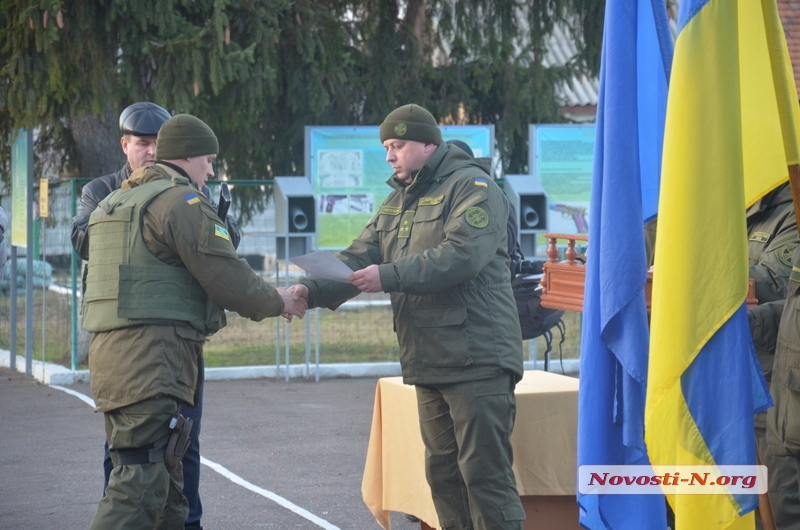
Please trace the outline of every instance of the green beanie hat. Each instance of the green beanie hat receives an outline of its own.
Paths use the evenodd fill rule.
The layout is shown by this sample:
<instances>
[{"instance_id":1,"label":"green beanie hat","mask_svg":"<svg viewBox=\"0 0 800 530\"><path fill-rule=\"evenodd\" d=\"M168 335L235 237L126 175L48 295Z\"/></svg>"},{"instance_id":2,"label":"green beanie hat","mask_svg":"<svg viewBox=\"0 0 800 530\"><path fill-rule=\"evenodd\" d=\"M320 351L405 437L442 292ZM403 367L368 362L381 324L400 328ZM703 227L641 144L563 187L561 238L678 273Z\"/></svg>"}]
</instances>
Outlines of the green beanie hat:
<instances>
[{"instance_id":1,"label":"green beanie hat","mask_svg":"<svg viewBox=\"0 0 800 530\"><path fill-rule=\"evenodd\" d=\"M407 104L396 109L389 114L380 126L380 139L381 143L390 138L395 139L409 140L439 145L443 142L441 132L436 121L430 112L416 104Z\"/></svg>"},{"instance_id":2,"label":"green beanie hat","mask_svg":"<svg viewBox=\"0 0 800 530\"><path fill-rule=\"evenodd\" d=\"M160 160L174 160L206 155L218 155L219 147L218 140L211 128L201 120L194 116L187 114L178 114L167 120L158 131L156 147L156 158Z\"/></svg>"}]
</instances>

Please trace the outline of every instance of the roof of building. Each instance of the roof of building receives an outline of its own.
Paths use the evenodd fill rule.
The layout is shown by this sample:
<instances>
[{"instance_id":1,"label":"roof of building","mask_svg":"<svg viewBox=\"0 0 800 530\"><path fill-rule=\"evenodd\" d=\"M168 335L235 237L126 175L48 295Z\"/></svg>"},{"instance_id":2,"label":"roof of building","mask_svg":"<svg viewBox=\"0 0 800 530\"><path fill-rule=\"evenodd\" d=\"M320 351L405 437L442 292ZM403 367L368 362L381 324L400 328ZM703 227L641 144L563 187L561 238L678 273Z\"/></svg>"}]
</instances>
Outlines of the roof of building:
<instances>
[{"instance_id":1,"label":"roof of building","mask_svg":"<svg viewBox=\"0 0 800 530\"><path fill-rule=\"evenodd\" d=\"M789 51L791 62L793 67L796 86L800 85L800 1L796 0L777 0L779 14L781 19Z\"/></svg>"},{"instance_id":2,"label":"roof of building","mask_svg":"<svg viewBox=\"0 0 800 530\"><path fill-rule=\"evenodd\" d=\"M556 94L561 104L561 114L575 121L594 121L598 99L599 81L597 77L591 77L584 75L573 76L568 82L561 83L557 86ZM578 51L573 38L562 25L556 25L547 39L547 46L548 52L544 61L544 66L565 65L577 55Z\"/></svg>"},{"instance_id":3,"label":"roof of building","mask_svg":"<svg viewBox=\"0 0 800 530\"><path fill-rule=\"evenodd\" d=\"M572 76L568 82L561 83L557 88L557 95L561 103L561 114L574 121L594 121L598 99L599 81L597 77L590 77L585 75ZM777 0L778 10L782 23L794 72L796 86L800 87L800 0ZM544 62L545 66L564 65L574 58L578 52L574 39L566 30L564 26L557 25L547 39L548 53ZM671 32L674 40L676 33L677 2L669 11L669 19Z\"/></svg>"}]
</instances>

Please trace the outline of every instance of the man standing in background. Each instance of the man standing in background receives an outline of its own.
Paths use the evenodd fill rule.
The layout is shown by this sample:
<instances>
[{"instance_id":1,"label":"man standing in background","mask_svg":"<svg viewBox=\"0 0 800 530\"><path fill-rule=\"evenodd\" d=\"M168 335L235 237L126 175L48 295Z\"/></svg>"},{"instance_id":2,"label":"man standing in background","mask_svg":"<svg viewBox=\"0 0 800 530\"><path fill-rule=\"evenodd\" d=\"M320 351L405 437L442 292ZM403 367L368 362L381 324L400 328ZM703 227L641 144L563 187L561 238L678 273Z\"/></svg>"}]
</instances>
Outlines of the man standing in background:
<instances>
[{"instance_id":1,"label":"man standing in background","mask_svg":"<svg viewBox=\"0 0 800 530\"><path fill-rule=\"evenodd\" d=\"M160 128L170 117L169 111L151 102L137 102L124 109L119 118L119 127L121 135L120 143L127 160L126 164L117 172L93 179L83 187L80 203L77 214L73 221L71 238L74 249L84 261L88 259L89 244L87 234L89 218L99 203L114 190L119 189L123 181L129 178L132 172L138 169L155 163L157 135ZM194 422L191 443L183 459L184 477L184 493L189 503L189 515L185 526L187 530L201 529L202 505L199 493L200 467L199 437L201 430L203 399L203 386L201 381L196 407L182 406L181 413ZM234 217L228 214L225 223L234 248L238 247L241 235ZM109 477L113 466L106 442L104 461L104 491L108 484ZM216 209L208 187L203 185L201 190ZM85 289L86 279L84 273L83 283Z\"/></svg>"},{"instance_id":2,"label":"man standing in background","mask_svg":"<svg viewBox=\"0 0 800 530\"><path fill-rule=\"evenodd\" d=\"M793 255L799 243L797 223L790 185L788 181L763 197L747 210L749 274L754 281L758 306L748 309L748 316L755 348L765 378L769 384L773 377L779 326L788 291L795 282L789 281L793 268ZM800 530L800 492L797 486L798 475L796 458L782 453L777 454L769 449L766 430L768 410L755 415L754 422L758 454L762 464L768 467L768 495L776 527L781 530ZM757 518L757 528L761 528L761 519Z\"/></svg>"}]
</instances>

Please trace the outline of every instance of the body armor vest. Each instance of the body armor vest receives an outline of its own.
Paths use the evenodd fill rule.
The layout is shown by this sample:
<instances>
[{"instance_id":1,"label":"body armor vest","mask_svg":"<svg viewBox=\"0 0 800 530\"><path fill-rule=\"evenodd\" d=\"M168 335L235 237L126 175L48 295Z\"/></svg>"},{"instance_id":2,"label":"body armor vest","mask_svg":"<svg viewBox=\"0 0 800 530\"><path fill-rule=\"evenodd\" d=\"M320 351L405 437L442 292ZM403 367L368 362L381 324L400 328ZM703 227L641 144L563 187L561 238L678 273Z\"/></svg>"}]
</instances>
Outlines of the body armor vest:
<instances>
[{"instance_id":1,"label":"body armor vest","mask_svg":"<svg viewBox=\"0 0 800 530\"><path fill-rule=\"evenodd\" d=\"M224 310L209 299L197 280L184 267L167 265L153 255L144 242L140 227L141 211L156 197L168 189L182 184L174 179L155 180L128 190L117 190L102 201L91 215L89 223L90 235L87 283L83 303L83 328L91 332L101 332L144 324L181 324L190 326L204 335L212 334L225 325Z\"/></svg>"}]
</instances>

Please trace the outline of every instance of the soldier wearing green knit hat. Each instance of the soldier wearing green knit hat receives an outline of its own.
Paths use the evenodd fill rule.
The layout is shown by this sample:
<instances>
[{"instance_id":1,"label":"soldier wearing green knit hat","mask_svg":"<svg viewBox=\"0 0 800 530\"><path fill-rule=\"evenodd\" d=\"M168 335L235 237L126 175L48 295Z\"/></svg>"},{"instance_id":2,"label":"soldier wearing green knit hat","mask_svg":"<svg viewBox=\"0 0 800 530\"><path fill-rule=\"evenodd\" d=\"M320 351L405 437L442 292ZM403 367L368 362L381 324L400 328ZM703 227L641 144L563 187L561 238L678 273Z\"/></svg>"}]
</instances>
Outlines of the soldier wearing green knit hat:
<instances>
[{"instance_id":1,"label":"soldier wearing green knit hat","mask_svg":"<svg viewBox=\"0 0 800 530\"><path fill-rule=\"evenodd\" d=\"M338 256L353 271L346 284L309 276L290 289L310 306L333 309L362 292L386 292L391 298L404 382L416 386L421 435L426 447L426 475L441 528L520 530L525 517L511 465L513 458L510 439L515 417L515 386L523 374L520 325L510 283L507 236L508 200L489 174L489 159L477 159L443 141L437 122L428 109L409 103L390 112L380 126L380 138L393 173L387 183L393 190L355 241Z\"/></svg>"}]
</instances>

